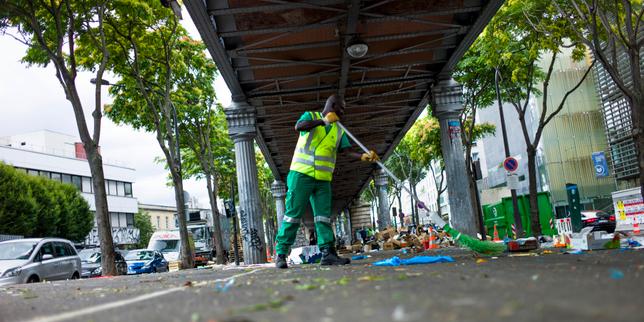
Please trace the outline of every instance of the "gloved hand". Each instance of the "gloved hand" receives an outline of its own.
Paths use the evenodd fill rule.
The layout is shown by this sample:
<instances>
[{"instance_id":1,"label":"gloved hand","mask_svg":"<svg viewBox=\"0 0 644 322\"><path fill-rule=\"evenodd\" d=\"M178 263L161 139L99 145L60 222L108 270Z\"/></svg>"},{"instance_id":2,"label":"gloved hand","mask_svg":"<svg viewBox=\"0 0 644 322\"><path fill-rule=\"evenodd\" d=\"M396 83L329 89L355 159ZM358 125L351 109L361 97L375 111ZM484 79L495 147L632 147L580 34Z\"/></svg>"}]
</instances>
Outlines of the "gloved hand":
<instances>
[{"instance_id":1,"label":"gloved hand","mask_svg":"<svg viewBox=\"0 0 644 322\"><path fill-rule=\"evenodd\" d=\"M326 114L323 120L326 126L327 125L336 122L340 120L336 113L334 112L330 112Z\"/></svg>"},{"instance_id":2,"label":"gloved hand","mask_svg":"<svg viewBox=\"0 0 644 322\"><path fill-rule=\"evenodd\" d=\"M375 151L372 150L367 153L363 153L361 156L361 160L364 161L371 162L375 162L380 160L379 156L377 155Z\"/></svg>"}]
</instances>

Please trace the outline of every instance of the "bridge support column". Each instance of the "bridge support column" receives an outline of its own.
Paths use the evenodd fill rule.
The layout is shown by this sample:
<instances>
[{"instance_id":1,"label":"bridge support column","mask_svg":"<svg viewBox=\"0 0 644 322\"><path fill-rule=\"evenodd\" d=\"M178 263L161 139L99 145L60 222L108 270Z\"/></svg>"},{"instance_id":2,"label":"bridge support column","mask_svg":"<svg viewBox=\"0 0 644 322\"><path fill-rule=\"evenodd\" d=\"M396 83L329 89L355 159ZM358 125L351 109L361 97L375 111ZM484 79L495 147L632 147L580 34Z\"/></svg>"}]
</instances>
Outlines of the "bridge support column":
<instances>
[{"instance_id":1,"label":"bridge support column","mask_svg":"<svg viewBox=\"0 0 644 322\"><path fill-rule=\"evenodd\" d=\"M439 120L441 137L442 152L446 168L447 184L450 209L450 225L454 228L469 235L476 236L476 220L472 206L468 179L466 174L467 170L465 162L463 145L461 140L460 125L460 115L463 109L462 100L462 86L452 79L446 79L438 82L432 89L434 100L435 113Z\"/></svg>"},{"instance_id":2,"label":"bridge support column","mask_svg":"<svg viewBox=\"0 0 644 322\"><path fill-rule=\"evenodd\" d=\"M229 134L234 142L235 155L239 201L239 207L240 231L243 242L243 255L245 264L256 264L266 262L266 250L264 242L264 233L260 200L255 152L253 141L256 135L255 112L254 108L244 101L234 101L225 111L229 129Z\"/></svg>"},{"instance_id":3,"label":"bridge support column","mask_svg":"<svg viewBox=\"0 0 644 322\"><path fill-rule=\"evenodd\" d=\"M386 173L382 170L377 170L374 180L376 189L378 193L378 229L381 231L385 229L391 225L389 211L389 206L387 190L388 181L388 177Z\"/></svg>"},{"instance_id":4,"label":"bridge support column","mask_svg":"<svg viewBox=\"0 0 644 322\"><path fill-rule=\"evenodd\" d=\"M275 180L271 186L271 191L275 200L276 205L277 221L277 231L281 226L282 222L285 212L285 206L286 186L283 181Z\"/></svg>"}]
</instances>

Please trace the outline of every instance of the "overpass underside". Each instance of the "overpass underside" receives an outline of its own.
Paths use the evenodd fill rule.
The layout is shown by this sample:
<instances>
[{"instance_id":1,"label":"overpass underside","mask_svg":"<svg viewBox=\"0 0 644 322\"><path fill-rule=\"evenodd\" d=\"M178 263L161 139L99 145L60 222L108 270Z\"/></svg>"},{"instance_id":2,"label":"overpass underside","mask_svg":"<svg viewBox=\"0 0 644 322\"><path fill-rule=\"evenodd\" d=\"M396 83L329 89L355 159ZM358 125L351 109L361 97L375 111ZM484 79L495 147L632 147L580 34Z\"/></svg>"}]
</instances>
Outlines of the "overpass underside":
<instances>
[{"instance_id":1,"label":"overpass underside","mask_svg":"<svg viewBox=\"0 0 644 322\"><path fill-rule=\"evenodd\" d=\"M335 93L345 98L348 105L342 123L364 143L386 159L422 111L431 103L445 130L445 140L454 139L448 134L449 119L458 119L461 89L451 79L451 71L503 2L499 0L376 0L372 1L318 0L295 1L259 0L185 0L185 4L232 94L233 103L226 110L231 135L235 141L242 224L245 245L244 256L248 262L262 262L263 233L253 151L253 141L259 145L277 181L274 187L276 198L283 200L285 181L297 138L293 125L304 111L321 111L327 97ZM347 208L376 171L371 165L339 155L333 182L333 212ZM358 41L368 46L368 54L359 58L350 57L345 48ZM459 149L461 143L444 140L444 153ZM464 172L464 163L456 159L450 167L458 173ZM450 189L450 201L455 194L464 189ZM470 196L461 195L455 202Z\"/></svg>"}]
</instances>

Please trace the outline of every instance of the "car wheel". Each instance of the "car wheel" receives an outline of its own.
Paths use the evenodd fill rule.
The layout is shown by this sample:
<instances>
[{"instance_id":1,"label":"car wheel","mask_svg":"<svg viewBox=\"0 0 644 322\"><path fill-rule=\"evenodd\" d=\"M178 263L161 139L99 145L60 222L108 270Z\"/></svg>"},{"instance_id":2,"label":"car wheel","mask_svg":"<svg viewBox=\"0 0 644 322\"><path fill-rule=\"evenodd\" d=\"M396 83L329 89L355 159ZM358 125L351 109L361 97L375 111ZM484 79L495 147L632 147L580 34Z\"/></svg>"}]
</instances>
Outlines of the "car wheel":
<instances>
[{"instance_id":1,"label":"car wheel","mask_svg":"<svg viewBox=\"0 0 644 322\"><path fill-rule=\"evenodd\" d=\"M37 275L33 275L28 278L27 283L38 283L40 281L38 276Z\"/></svg>"},{"instance_id":2,"label":"car wheel","mask_svg":"<svg viewBox=\"0 0 644 322\"><path fill-rule=\"evenodd\" d=\"M74 272L71 278L73 280L79 279L80 277L78 272Z\"/></svg>"}]
</instances>

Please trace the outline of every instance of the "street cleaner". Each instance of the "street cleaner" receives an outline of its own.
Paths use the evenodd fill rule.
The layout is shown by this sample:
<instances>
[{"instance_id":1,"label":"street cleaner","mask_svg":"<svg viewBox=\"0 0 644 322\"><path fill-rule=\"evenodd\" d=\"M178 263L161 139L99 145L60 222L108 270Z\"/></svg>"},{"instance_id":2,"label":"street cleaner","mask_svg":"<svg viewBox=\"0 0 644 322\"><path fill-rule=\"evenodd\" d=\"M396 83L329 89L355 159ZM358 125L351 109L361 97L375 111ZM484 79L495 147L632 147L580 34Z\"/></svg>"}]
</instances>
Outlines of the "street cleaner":
<instances>
[{"instance_id":1,"label":"street cleaner","mask_svg":"<svg viewBox=\"0 0 644 322\"><path fill-rule=\"evenodd\" d=\"M327 100L323 112L304 112L294 127L300 134L294 153L287 179L286 211L276 239L277 268L287 268L287 258L293 244L303 215L310 201L313 212L318 246L322 254L321 265L345 265L350 263L349 259L339 257L335 248L335 238L331 223L331 208L332 202L331 183L338 150L354 158L358 158L363 161L372 162L379 160L378 155L373 151L361 154L349 151L351 145L343 130L336 123L344 115L345 102L332 94Z\"/></svg>"}]
</instances>

